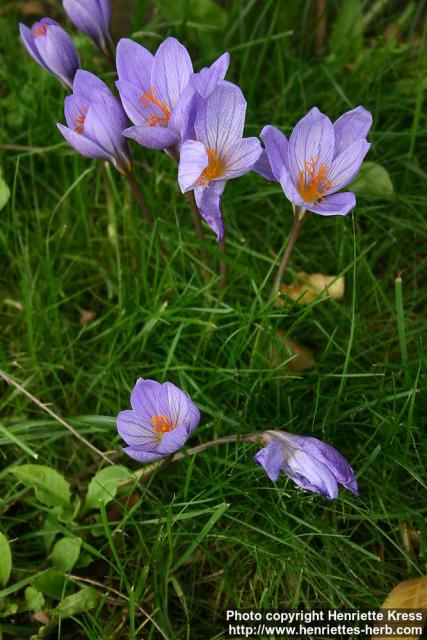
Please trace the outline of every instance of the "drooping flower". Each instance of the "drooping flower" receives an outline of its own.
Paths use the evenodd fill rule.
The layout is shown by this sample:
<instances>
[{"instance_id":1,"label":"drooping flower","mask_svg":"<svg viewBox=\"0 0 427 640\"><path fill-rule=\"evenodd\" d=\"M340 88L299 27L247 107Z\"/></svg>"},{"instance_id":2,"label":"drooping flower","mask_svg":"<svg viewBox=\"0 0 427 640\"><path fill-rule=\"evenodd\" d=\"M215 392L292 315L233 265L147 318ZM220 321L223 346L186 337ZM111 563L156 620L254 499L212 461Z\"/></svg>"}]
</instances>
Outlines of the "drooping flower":
<instances>
[{"instance_id":1,"label":"drooping flower","mask_svg":"<svg viewBox=\"0 0 427 640\"><path fill-rule=\"evenodd\" d=\"M30 29L23 24L19 24L21 39L28 52L37 63L43 68L58 79L62 84L68 88L72 88L74 76L77 70L80 66L80 59L76 48L71 38L60 25L50 18L44 18L33 25Z\"/></svg>"},{"instance_id":2,"label":"drooping flower","mask_svg":"<svg viewBox=\"0 0 427 640\"><path fill-rule=\"evenodd\" d=\"M105 83L92 73L80 69L76 74L73 86L73 94L65 98L64 109L67 127L61 124L57 125L67 142L77 151L85 157L107 160L123 173L128 173L130 169L130 159L127 141L122 132L127 126L127 119L121 104L113 95Z\"/></svg>"},{"instance_id":3,"label":"drooping flower","mask_svg":"<svg viewBox=\"0 0 427 640\"><path fill-rule=\"evenodd\" d=\"M99 49L105 52L111 40L110 30L111 16L111 5L109 0L63 0L63 5L66 12L75 27L90 37Z\"/></svg>"},{"instance_id":4,"label":"drooping flower","mask_svg":"<svg viewBox=\"0 0 427 640\"><path fill-rule=\"evenodd\" d=\"M285 135L276 127L269 125L262 130L261 137L266 147L262 156L254 169L268 179L279 182L287 198L296 206L321 215L346 215L355 205L355 195L351 192L338 192L352 181L358 173L363 160L371 145L365 140L372 123L372 116L365 108L360 106L343 114L334 124L314 106L296 125L288 141Z\"/></svg>"},{"instance_id":5,"label":"drooping flower","mask_svg":"<svg viewBox=\"0 0 427 640\"><path fill-rule=\"evenodd\" d=\"M356 478L353 470L345 459L336 449L322 441L308 436L301 436L279 431L266 431L263 436L266 446L257 453L254 457L255 462L263 467L271 480L276 481L281 470L299 487L313 492L322 494L330 499L336 498L341 484L358 496L358 488Z\"/></svg>"},{"instance_id":6,"label":"drooping flower","mask_svg":"<svg viewBox=\"0 0 427 640\"><path fill-rule=\"evenodd\" d=\"M197 426L200 420L200 412L189 396L171 382L159 383L153 380L139 378L131 394L131 409L120 412L117 417L117 428L120 435L128 446L124 450L129 456L141 462L152 462L173 453L183 446L192 432Z\"/></svg>"},{"instance_id":7,"label":"drooping flower","mask_svg":"<svg viewBox=\"0 0 427 640\"><path fill-rule=\"evenodd\" d=\"M178 181L182 192L194 190L196 202L202 216L216 234L218 242L223 239L224 231L220 202L227 180L241 176L251 170L261 153L261 147L258 138L242 138L246 109L246 101L239 87L228 82L220 82L201 104L196 117L194 125L196 140L185 140L180 150Z\"/></svg>"},{"instance_id":8,"label":"drooping flower","mask_svg":"<svg viewBox=\"0 0 427 640\"><path fill-rule=\"evenodd\" d=\"M122 39L118 42L116 60L119 79L116 84L126 113L135 126L129 128L124 134L146 147L157 149L166 149L177 148L184 139L191 135L199 98L206 98L220 80L224 79L229 63L229 54L224 54L209 68L202 69L199 73L193 73L193 66L187 50L176 38L169 37L159 47L154 56L144 47L129 39Z\"/></svg>"}]
</instances>

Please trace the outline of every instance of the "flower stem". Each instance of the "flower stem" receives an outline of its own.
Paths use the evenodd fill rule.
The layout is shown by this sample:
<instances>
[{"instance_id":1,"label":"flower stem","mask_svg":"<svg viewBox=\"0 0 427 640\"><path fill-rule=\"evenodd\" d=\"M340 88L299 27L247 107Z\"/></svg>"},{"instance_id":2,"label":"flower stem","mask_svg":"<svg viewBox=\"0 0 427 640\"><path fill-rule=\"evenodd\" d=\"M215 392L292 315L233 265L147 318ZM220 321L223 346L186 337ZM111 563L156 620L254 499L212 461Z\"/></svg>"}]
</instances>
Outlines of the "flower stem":
<instances>
[{"instance_id":1,"label":"flower stem","mask_svg":"<svg viewBox=\"0 0 427 640\"><path fill-rule=\"evenodd\" d=\"M132 484L140 480L148 478L159 469L162 469L171 463L179 461L190 455L195 455L215 446L237 442L259 442L262 435L262 432L246 434L235 434L219 438L190 448L183 452L175 453L168 457L140 469L133 473L132 477L120 483L119 486L122 487Z\"/></svg>"},{"instance_id":2,"label":"flower stem","mask_svg":"<svg viewBox=\"0 0 427 640\"><path fill-rule=\"evenodd\" d=\"M227 265L224 259L220 259L220 290L222 293L225 289L227 282ZM218 244L219 249L223 256L226 257L226 243L224 237Z\"/></svg>"},{"instance_id":3,"label":"flower stem","mask_svg":"<svg viewBox=\"0 0 427 640\"><path fill-rule=\"evenodd\" d=\"M152 230L154 226L154 221L152 213L133 174L129 171L123 174L124 175L136 199L137 200L146 219L147 223L149 229Z\"/></svg>"},{"instance_id":4,"label":"flower stem","mask_svg":"<svg viewBox=\"0 0 427 640\"><path fill-rule=\"evenodd\" d=\"M275 277L270 296L270 301L276 298L279 292L281 281L284 273L288 265L297 241L302 224L304 220L306 211L300 207L295 207L294 216L294 222L285 250Z\"/></svg>"}]
</instances>

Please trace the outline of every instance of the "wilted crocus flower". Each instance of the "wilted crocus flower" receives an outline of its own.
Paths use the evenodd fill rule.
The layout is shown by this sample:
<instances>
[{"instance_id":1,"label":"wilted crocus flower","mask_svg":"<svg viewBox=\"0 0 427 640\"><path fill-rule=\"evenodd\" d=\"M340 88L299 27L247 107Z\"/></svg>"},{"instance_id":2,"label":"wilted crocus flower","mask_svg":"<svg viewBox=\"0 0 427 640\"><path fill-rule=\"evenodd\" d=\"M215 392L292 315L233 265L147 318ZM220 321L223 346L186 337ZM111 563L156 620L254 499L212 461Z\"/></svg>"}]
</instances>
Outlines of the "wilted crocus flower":
<instances>
[{"instance_id":1,"label":"wilted crocus flower","mask_svg":"<svg viewBox=\"0 0 427 640\"><path fill-rule=\"evenodd\" d=\"M58 79L68 88L72 88L73 80L76 72L80 65L80 59L76 48L71 38L58 23L49 18L44 18L33 25L30 29L22 24L19 25L21 38L28 52L39 65Z\"/></svg>"},{"instance_id":2,"label":"wilted crocus flower","mask_svg":"<svg viewBox=\"0 0 427 640\"><path fill-rule=\"evenodd\" d=\"M104 52L107 51L111 38L110 32L111 14L111 6L109 0L63 0L63 6L68 16L75 26L78 29L90 37L95 42L96 46Z\"/></svg>"},{"instance_id":3,"label":"wilted crocus flower","mask_svg":"<svg viewBox=\"0 0 427 640\"><path fill-rule=\"evenodd\" d=\"M261 153L261 147L258 138L242 138L246 109L246 101L241 91L237 86L227 82L220 82L198 109L194 127L197 140L186 140L181 147L178 177L179 184L182 192L194 190L196 202L202 216L216 234L218 242L223 239L224 231L220 202L227 180L241 176L251 170Z\"/></svg>"},{"instance_id":4,"label":"wilted crocus flower","mask_svg":"<svg viewBox=\"0 0 427 640\"><path fill-rule=\"evenodd\" d=\"M153 380L139 378L131 394L131 409L120 412L117 417L117 426L119 434L128 445L124 450L129 456L141 462L153 462L176 451L183 446L200 421L200 412L189 396L171 382L159 383Z\"/></svg>"},{"instance_id":5,"label":"wilted crocus flower","mask_svg":"<svg viewBox=\"0 0 427 640\"><path fill-rule=\"evenodd\" d=\"M267 446L260 450L254 457L255 462L263 467L271 480L276 481L282 469L298 487L322 494L330 499L336 498L341 484L358 496L358 487L354 472L343 456L333 447L313 437L295 435L279 431L266 431L262 437Z\"/></svg>"},{"instance_id":6,"label":"wilted crocus flower","mask_svg":"<svg viewBox=\"0 0 427 640\"><path fill-rule=\"evenodd\" d=\"M360 105L356 108L343 114L334 124L315 107L296 125L289 139L275 127L268 125L260 133L265 145L265 152L254 169L269 179L279 182L287 198L296 206L321 215L346 215L355 205L355 195L351 192L336 193L351 182L357 174L363 160L371 145L365 140L372 123L372 115Z\"/></svg>"},{"instance_id":7,"label":"wilted crocus flower","mask_svg":"<svg viewBox=\"0 0 427 640\"><path fill-rule=\"evenodd\" d=\"M105 83L92 73L80 69L76 74L73 86L73 94L65 99L64 110L68 127L58 124L59 129L66 140L74 149L84 156L91 158L96 158L109 161L122 173L128 173L130 169L130 160L127 142L122 132L127 127L127 118L119 101L114 97Z\"/></svg>"}]
</instances>

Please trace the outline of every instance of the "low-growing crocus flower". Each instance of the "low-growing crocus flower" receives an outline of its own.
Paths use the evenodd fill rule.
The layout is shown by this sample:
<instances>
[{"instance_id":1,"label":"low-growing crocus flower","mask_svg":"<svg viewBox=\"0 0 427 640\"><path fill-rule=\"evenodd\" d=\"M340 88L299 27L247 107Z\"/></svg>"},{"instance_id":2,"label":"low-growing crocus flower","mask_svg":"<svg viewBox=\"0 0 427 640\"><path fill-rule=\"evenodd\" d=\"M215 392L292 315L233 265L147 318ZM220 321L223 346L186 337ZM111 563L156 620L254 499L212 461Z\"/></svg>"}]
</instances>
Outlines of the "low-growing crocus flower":
<instances>
[{"instance_id":1,"label":"low-growing crocus flower","mask_svg":"<svg viewBox=\"0 0 427 640\"><path fill-rule=\"evenodd\" d=\"M74 76L77 70L80 66L80 59L76 48L71 38L60 25L50 18L44 18L33 25L30 29L22 24L19 25L21 38L28 52L32 57L40 66L53 75L67 88L72 88Z\"/></svg>"},{"instance_id":2,"label":"low-growing crocus flower","mask_svg":"<svg viewBox=\"0 0 427 640\"><path fill-rule=\"evenodd\" d=\"M117 428L120 435L129 446L123 449L129 456L141 462L152 462L173 453L183 446L192 432L197 426L200 420L200 412L189 396L171 382L159 383L153 380L139 378L131 394L131 409L120 412L117 417Z\"/></svg>"},{"instance_id":3,"label":"low-growing crocus flower","mask_svg":"<svg viewBox=\"0 0 427 640\"><path fill-rule=\"evenodd\" d=\"M113 95L105 83L92 73L80 69L76 74L73 86L73 94L65 98L64 109L67 127L61 124L57 125L67 142L77 151L84 156L108 161L116 167L121 173L128 173L130 169L130 159L127 141L122 132L127 126L127 119L121 104Z\"/></svg>"},{"instance_id":4,"label":"low-growing crocus flower","mask_svg":"<svg viewBox=\"0 0 427 640\"><path fill-rule=\"evenodd\" d=\"M267 431L262 435L266 446L257 453L254 457L255 462L263 467L271 480L276 481L282 469L296 485L302 488L313 492L322 494L330 499L336 498L341 484L358 496L358 487L354 472L343 456L333 447L313 437L301 436L279 431Z\"/></svg>"},{"instance_id":5,"label":"low-growing crocus flower","mask_svg":"<svg viewBox=\"0 0 427 640\"><path fill-rule=\"evenodd\" d=\"M75 27L90 37L101 51L106 52L111 41L110 29L111 17L111 6L109 0L63 0L63 5L66 12Z\"/></svg>"},{"instance_id":6,"label":"low-growing crocus flower","mask_svg":"<svg viewBox=\"0 0 427 640\"><path fill-rule=\"evenodd\" d=\"M169 37L159 47L154 56L144 47L129 39L121 39L118 44L116 58L119 79L116 84L126 113L135 126L129 128L124 134L144 146L155 149L170 149L179 147L181 141L192 134L192 127L198 103L195 97L206 98L225 75L229 64L229 54L224 54L209 68L202 69L199 73L193 73L193 66L187 50L176 38Z\"/></svg>"},{"instance_id":7,"label":"low-growing crocus flower","mask_svg":"<svg viewBox=\"0 0 427 640\"><path fill-rule=\"evenodd\" d=\"M372 123L372 115L360 105L356 108L343 114L334 124L315 107L296 125L288 141L285 135L271 125L265 126L261 133L265 146L265 150L255 170L271 180L279 182L287 198L297 207L322 215L346 215L355 205L355 195L351 192L336 193L351 182L357 174L364 158L371 145L365 140Z\"/></svg>"},{"instance_id":8,"label":"low-growing crocus flower","mask_svg":"<svg viewBox=\"0 0 427 640\"><path fill-rule=\"evenodd\" d=\"M216 234L218 242L223 239L224 231L220 202L227 180L241 176L251 170L262 152L258 138L242 138L246 109L246 101L241 91L237 86L227 82L220 82L201 104L198 110L194 126L197 140L187 140L181 145L178 178L179 184L182 192L194 190L196 202L202 216Z\"/></svg>"}]
</instances>

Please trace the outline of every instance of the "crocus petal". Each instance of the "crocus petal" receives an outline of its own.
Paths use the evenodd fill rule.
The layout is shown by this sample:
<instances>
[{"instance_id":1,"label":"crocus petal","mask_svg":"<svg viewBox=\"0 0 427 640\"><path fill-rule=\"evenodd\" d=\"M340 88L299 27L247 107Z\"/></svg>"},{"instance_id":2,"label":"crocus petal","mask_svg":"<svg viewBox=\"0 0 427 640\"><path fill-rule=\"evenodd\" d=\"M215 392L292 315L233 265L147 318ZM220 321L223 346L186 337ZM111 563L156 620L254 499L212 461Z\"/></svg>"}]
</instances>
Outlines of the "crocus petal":
<instances>
[{"instance_id":1,"label":"crocus petal","mask_svg":"<svg viewBox=\"0 0 427 640\"><path fill-rule=\"evenodd\" d=\"M117 428L121 437L128 445L142 447L147 451L156 451L159 443L158 434L154 432L152 425L148 425L136 412L130 410L126 410L119 413L117 417Z\"/></svg>"},{"instance_id":2,"label":"crocus petal","mask_svg":"<svg viewBox=\"0 0 427 640\"><path fill-rule=\"evenodd\" d=\"M131 446L123 448L123 451L129 456L139 462L146 463L154 462L164 457L164 454L160 454L155 452L148 452L141 448Z\"/></svg>"},{"instance_id":3,"label":"crocus petal","mask_svg":"<svg viewBox=\"0 0 427 640\"><path fill-rule=\"evenodd\" d=\"M202 100L189 83L183 91L172 112L168 126L176 135L178 142L183 142L189 139L195 139L194 124L200 102Z\"/></svg>"},{"instance_id":4,"label":"crocus petal","mask_svg":"<svg viewBox=\"0 0 427 640\"><path fill-rule=\"evenodd\" d=\"M69 128L79 133L84 133L84 124L89 105L88 101L82 97L74 95L70 95L65 98L64 103L64 112L67 124Z\"/></svg>"},{"instance_id":5,"label":"crocus petal","mask_svg":"<svg viewBox=\"0 0 427 640\"><path fill-rule=\"evenodd\" d=\"M134 140L143 146L154 149L165 149L174 146L177 142L177 137L175 133L168 128L159 126L152 127L144 126L135 126L124 130L123 135Z\"/></svg>"},{"instance_id":6,"label":"crocus petal","mask_svg":"<svg viewBox=\"0 0 427 640\"><path fill-rule=\"evenodd\" d=\"M86 70L80 69L75 74L73 85L73 93L84 98L90 102L97 101L105 102L109 99L115 99L107 85L96 75Z\"/></svg>"},{"instance_id":7,"label":"crocus petal","mask_svg":"<svg viewBox=\"0 0 427 640\"><path fill-rule=\"evenodd\" d=\"M161 384L153 380L139 378L136 383L132 391L130 400L132 408L135 412L144 418L147 422L151 424L151 418L159 413L158 409L157 398L161 388Z\"/></svg>"},{"instance_id":8,"label":"crocus petal","mask_svg":"<svg viewBox=\"0 0 427 640\"><path fill-rule=\"evenodd\" d=\"M154 57L154 61L152 69L152 84L158 97L161 102L166 102L171 109L173 109L183 91L187 85L193 70L191 60L187 50L179 41L172 37L169 37L160 45Z\"/></svg>"},{"instance_id":9,"label":"crocus petal","mask_svg":"<svg viewBox=\"0 0 427 640\"><path fill-rule=\"evenodd\" d=\"M204 170L208 165L208 156L205 148L203 144L197 141L191 140L187 140L181 147L178 174L178 180L180 188L183 193L193 188L199 179Z\"/></svg>"},{"instance_id":10,"label":"crocus petal","mask_svg":"<svg viewBox=\"0 0 427 640\"><path fill-rule=\"evenodd\" d=\"M197 137L206 147L214 150L217 156L221 158L223 154L242 138L246 109L246 101L241 91L237 86L227 82L221 82L202 104L197 115L195 126Z\"/></svg>"},{"instance_id":11,"label":"crocus petal","mask_svg":"<svg viewBox=\"0 0 427 640\"><path fill-rule=\"evenodd\" d=\"M329 167L332 160L334 149L334 130L331 121L314 106L308 114L297 123L290 137L288 147L288 153L289 171L294 184L298 184L300 173L305 171L305 163L315 160L320 164Z\"/></svg>"},{"instance_id":12,"label":"crocus petal","mask_svg":"<svg viewBox=\"0 0 427 640\"><path fill-rule=\"evenodd\" d=\"M141 101L141 92L136 85L130 83L122 80L120 80L115 83L119 92L121 101L124 109L130 120L137 126L146 126L147 110L143 108Z\"/></svg>"},{"instance_id":13,"label":"crocus petal","mask_svg":"<svg viewBox=\"0 0 427 640\"><path fill-rule=\"evenodd\" d=\"M123 110L118 101L114 103L112 101L108 107L104 104L98 103L92 103L87 114L85 121L85 135L92 140L101 146L110 156L114 158L117 165L125 167L128 163L128 152L126 140L122 132L127 123Z\"/></svg>"},{"instance_id":14,"label":"crocus petal","mask_svg":"<svg viewBox=\"0 0 427 640\"><path fill-rule=\"evenodd\" d=\"M264 142L265 148L272 171L276 181L280 181L281 174L284 168L288 171L288 141L285 135L277 128L271 125L267 125L262 129L260 136Z\"/></svg>"},{"instance_id":15,"label":"crocus petal","mask_svg":"<svg viewBox=\"0 0 427 640\"><path fill-rule=\"evenodd\" d=\"M198 408L188 395L187 397L187 421L186 419L187 429L189 434L197 427L200 421L200 412Z\"/></svg>"},{"instance_id":16,"label":"crocus petal","mask_svg":"<svg viewBox=\"0 0 427 640\"><path fill-rule=\"evenodd\" d=\"M170 420L171 424L176 424L178 425L185 422L187 417L188 409L187 397L185 393L175 385L169 382L166 382L161 385L157 400L159 413L165 416Z\"/></svg>"},{"instance_id":17,"label":"crocus petal","mask_svg":"<svg viewBox=\"0 0 427 640\"><path fill-rule=\"evenodd\" d=\"M77 29L88 35L99 47L104 48L109 37L109 24L111 17L111 9L108 0L63 0L63 6L68 16Z\"/></svg>"},{"instance_id":18,"label":"crocus petal","mask_svg":"<svg viewBox=\"0 0 427 640\"><path fill-rule=\"evenodd\" d=\"M326 196L322 201L316 204L304 203L305 208L310 211L324 216L339 215L345 215L349 213L349 211L355 207L356 201L355 195L351 192L342 192Z\"/></svg>"},{"instance_id":19,"label":"crocus petal","mask_svg":"<svg viewBox=\"0 0 427 640\"><path fill-rule=\"evenodd\" d=\"M230 56L228 52L226 52L217 59L209 68L205 68L191 77L191 84L194 89L202 98L206 99L212 92L218 83L223 80L227 72L230 62Z\"/></svg>"},{"instance_id":20,"label":"crocus petal","mask_svg":"<svg viewBox=\"0 0 427 640\"><path fill-rule=\"evenodd\" d=\"M273 181L277 181L272 171L272 169L265 149L263 149L261 154L259 158L252 168L252 172L253 171L261 175L268 180Z\"/></svg>"},{"instance_id":21,"label":"crocus petal","mask_svg":"<svg viewBox=\"0 0 427 640\"><path fill-rule=\"evenodd\" d=\"M185 443L189 437L189 433L184 423L180 423L176 428L171 431L164 433L158 446L157 451L162 454L165 455L171 454L181 448Z\"/></svg>"},{"instance_id":22,"label":"crocus petal","mask_svg":"<svg viewBox=\"0 0 427 640\"><path fill-rule=\"evenodd\" d=\"M372 114L362 106L359 106L354 109L345 113L336 120L333 126L334 130L335 145L334 158L356 141L366 138L372 123Z\"/></svg>"},{"instance_id":23,"label":"crocus petal","mask_svg":"<svg viewBox=\"0 0 427 640\"><path fill-rule=\"evenodd\" d=\"M37 36L34 40L34 44L40 56L50 71L65 83L68 87L72 87L74 76L80 65L80 59L76 47L68 34L60 27L55 24L48 24L47 28L45 33Z\"/></svg>"},{"instance_id":24,"label":"crocus petal","mask_svg":"<svg viewBox=\"0 0 427 640\"><path fill-rule=\"evenodd\" d=\"M225 187L226 181L212 181L207 188L196 187L194 191L196 202L201 215L215 234L218 242L222 240L224 236L224 227L221 206L221 197Z\"/></svg>"},{"instance_id":25,"label":"crocus petal","mask_svg":"<svg viewBox=\"0 0 427 640\"><path fill-rule=\"evenodd\" d=\"M339 487L335 477L328 467L317 460L312 459L311 456L300 450L295 450L286 460L284 466L285 473L300 487L318 493L322 494L330 499L337 498Z\"/></svg>"},{"instance_id":26,"label":"crocus petal","mask_svg":"<svg viewBox=\"0 0 427 640\"><path fill-rule=\"evenodd\" d=\"M280 177L280 183L284 192L286 196L294 205L306 208L308 208L308 205L302 199L299 193L295 187L293 182L289 173L286 169L283 169L282 173Z\"/></svg>"},{"instance_id":27,"label":"crocus petal","mask_svg":"<svg viewBox=\"0 0 427 640\"><path fill-rule=\"evenodd\" d=\"M21 23L20 22L19 27L21 39L27 51L34 60L43 68L51 74L51 69L45 64L38 51L34 44L33 36L31 31L28 27Z\"/></svg>"},{"instance_id":28,"label":"crocus petal","mask_svg":"<svg viewBox=\"0 0 427 640\"><path fill-rule=\"evenodd\" d=\"M66 127L61 124L57 124L58 128L67 142L77 151L82 155L89 158L96 158L111 161L112 159L108 153L97 144L84 136L77 133Z\"/></svg>"},{"instance_id":29,"label":"crocus petal","mask_svg":"<svg viewBox=\"0 0 427 640\"><path fill-rule=\"evenodd\" d=\"M256 463L264 468L268 476L273 482L277 481L279 474L283 467L285 461L284 448L281 442L277 440L273 440L270 444L263 448L255 454L254 459Z\"/></svg>"},{"instance_id":30,"label":"crocus petal","mask_svg":"<svg viewBox=\"0 0 427 640\"><path fill-rule=\"evenodd\" d=\"M221 160L224 167L224 171L221 178L227 179L236 178L243 175L251 170L255 163L261 155L262 149L258 138L253 137L251 138L245 138L237 142L223 154Z\"/></svg>"},{"instance_id":31,"label":"crocus petal","mask_svg":"<svg viewBox=\"0 0 427 640\"><path fill-rule=\"evenodd\" d=\"M327 193L333 193L349 184L355 177L359 171L363 160L369 150L371 145L364 140L358 140L350 145L340 154L333 160L328 176L328 180L333 184Z\"/></svg>"},{"instance_id":32,"label":"crocus petal","mask_svg":"<svg viewBox=\"0 0 427 640\"><path fill-rule=\"evenodd\" d=\"M154 57L149 51L139 44L127 38L122 38L117 45L116 58L116 63L119 80L133 84L142 93L151 92L151 76Z\"/></svg>"}]
</instances>

